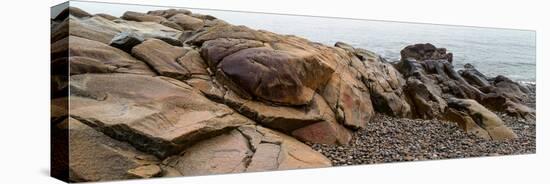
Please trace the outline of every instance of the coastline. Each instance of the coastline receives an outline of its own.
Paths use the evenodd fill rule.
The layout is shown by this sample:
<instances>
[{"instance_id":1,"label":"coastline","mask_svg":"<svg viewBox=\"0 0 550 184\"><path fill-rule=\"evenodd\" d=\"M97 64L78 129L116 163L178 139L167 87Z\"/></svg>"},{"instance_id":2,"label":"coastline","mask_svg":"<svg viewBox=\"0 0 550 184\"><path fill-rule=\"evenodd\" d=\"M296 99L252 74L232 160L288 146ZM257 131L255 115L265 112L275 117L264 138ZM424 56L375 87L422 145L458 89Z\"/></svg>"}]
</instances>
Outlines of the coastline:
<instances>
[{"instance_id":1,"label":"coastline","mask_svg":"<svg viewBox=\"0 0 550 184\"><path fill-rule=\"evenodd\" d=\"M429 42L440 47L445 47L455 54L456 69L460 69L463 64L470 63L476 66L478 70L490 77L496 77L496 75L504 75L515 81L534 81L535 62L533 49L535 45L534 36L527 32L523 32L519 35L510 30L490 28L480 28L440 25L432 25L408 23L395 23L381 21L316 18L287 15L267 15L260 13L249 13L225 11L209 11L190 8L191 12L214 16L234 25L243 25L258 30L267 30L279 34L294 35L327 45L332 45L338 41L343 41L355 47L370 50L392 61L400 59L399 52L402 48L410 44ZM145 12L159 9L157 7L118 5L112 7L74 2L74 6L78 7L83 6L90 14L101 13L107 13L117 17L121 16L127 11ZM509 67L518 67L518 70L505 70ZM530 65L529 67L519 64L515 65L516 62ZM430 30L430 34L423 34L424 30ZM530 69L521 70L525 67ZM406 31L401 28L406 27Z\"/></svg>"},{"instance_id":2,"label":"coastline","mask_svg":"<svg viewBox=\"0 0 550 184\"><path fill-rule=\"evenodd\" d=\"M64 141L62 132L70 132L70 169L76 173L70 181L85 181L233 173L408 161L536 153L536 84L522 84L504 76L488 77L469 63L457 71L453 62L453 53L429 43L411 44L400 50L401 60L390 62L375 52L341 42L326 45L293 35L286 35L230 24L213 16L194 13L183 9L154 10L146 13L127 11L121 18L103 14L92 15L78 8L69 7L52 20L52 68L69 67L71 73L52 71L52 105L51 124L53 139ZM122 167L112 167L113 163L121 163ZM99 169L89 171L90 165ZM117 160L105 160L106 156Z\"/></svg>"},{"instance_id":3,"label":"coastline","mask_svg":"<svg viewBox=\"0 0 550 184\"><path fill-rule=\"evenodd\" d=\"M377 113L366 129L354 132L350 145L331 145L306 143L313 149L329 158L335 166L388 163L399 162L465 158L478 157L532 154L536 154L536 119L527 120L511 116L498 112L493 112L496 114L518 135L518 139L506 140L488 140L477 137L460 129L455 123L441 120L431 120L400 118L392 117ZM528 84L527 87L532 91L526 103L531 108L536 109L536 84Z\"/></svg>"}]
</instances>

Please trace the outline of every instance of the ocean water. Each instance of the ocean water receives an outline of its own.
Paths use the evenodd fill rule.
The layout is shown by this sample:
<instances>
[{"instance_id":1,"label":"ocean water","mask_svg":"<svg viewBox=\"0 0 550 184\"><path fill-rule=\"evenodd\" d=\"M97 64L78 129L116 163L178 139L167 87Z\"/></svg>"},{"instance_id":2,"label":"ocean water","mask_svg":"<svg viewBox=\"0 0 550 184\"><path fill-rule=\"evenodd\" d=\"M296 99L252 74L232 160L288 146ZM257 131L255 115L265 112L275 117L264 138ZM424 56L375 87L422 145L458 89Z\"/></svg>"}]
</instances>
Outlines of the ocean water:
<instances>
[{"instance_id":1,"label":"ocean water","mask_svg":"<svg viewBox=\"0 0 550 184\"><path fill-rule=\"evenodd\" d=\"M480 71L490 77L504 75L514 80L532 83L536 82L536 35L534 31L456 26L409 23L331 18L267 14L195 9L188 9L196 13L209 14L235 25L243 25L256 29L260 29L282 34L289 34L303 37L315 42L331 45L338 41L342 41L358 47L373 51L391 60L400 60L400 52L405 46L417 43L431 43L438 47L447 48L448 52L452 52L454 57L453 64L457 70L467 63L471 63ZM162 7L81 2L72 2L71 4L91 13L106 13L116 16L120 16L126 11L146 12L150 10L167 9Z\"/></svg>"}]
</instances>

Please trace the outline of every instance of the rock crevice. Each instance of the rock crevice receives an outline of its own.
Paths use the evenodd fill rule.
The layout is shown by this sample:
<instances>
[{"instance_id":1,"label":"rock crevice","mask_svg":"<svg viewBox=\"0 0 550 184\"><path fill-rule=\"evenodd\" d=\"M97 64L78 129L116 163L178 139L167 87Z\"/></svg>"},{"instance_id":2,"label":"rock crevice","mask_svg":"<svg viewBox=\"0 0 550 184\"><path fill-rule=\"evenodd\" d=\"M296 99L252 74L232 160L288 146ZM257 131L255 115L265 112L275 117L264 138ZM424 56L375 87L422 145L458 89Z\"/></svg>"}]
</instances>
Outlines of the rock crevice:
<instances>
[{"instance_id":1,"label":"rock crevice","mask_svg":"<svg viewBox=\"0 0 550 184\"><path fill-rule=\"evenodd\" d=\"M74 124L71 141L83 142L82 137L93 135L89 146L108 150L97 155L89 155L84 147L75 146L71 179L77 181L94 181L134 177L147 178L152 177L247 172L331 166L331 161L307 145L311 143L330 145L349 145L355 132L367 129L377 113L400 118L453 121L464 131L485 139L497 140L514 139L518 137L494 112L525 119L535 119L535 111L526 105L530 89L503 76L487 77L469 64L459 71L454 68L452 53L428 43L410 45L401 50L401 60L391 62L376 53L341 42L328 46L291 35L285 35L233 25L211 16L198 14L182 9L157 10L145 13L127 12L120 18L102 14L92 15L76 8L70 8L52 20L52 67L68 67L70 72L58 71L52 72L52 93L56 101L68 98L70 105L69 114L56 115L55 121L59 122L66 118ZM90 173L83 170L86 166L97 167L93 161L106 165L100 156L116 156L123 165ZM155 158L150 162L141 162L127 156L135 154ZM69 90L69 96L58 96ZM124 152L112 151L123 148Z\"/></svg>"}]
</instances>

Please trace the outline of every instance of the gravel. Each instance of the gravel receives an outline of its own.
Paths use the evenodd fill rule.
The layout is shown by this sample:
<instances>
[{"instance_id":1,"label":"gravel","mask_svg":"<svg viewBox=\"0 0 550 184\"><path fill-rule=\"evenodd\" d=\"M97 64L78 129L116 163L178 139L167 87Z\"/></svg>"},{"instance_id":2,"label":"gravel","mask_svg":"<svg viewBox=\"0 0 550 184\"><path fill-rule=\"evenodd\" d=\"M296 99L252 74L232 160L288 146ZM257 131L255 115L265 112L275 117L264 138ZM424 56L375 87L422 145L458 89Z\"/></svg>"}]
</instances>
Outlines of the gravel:
<instances>
[{"instance_id":1,"label":"gravel","mask_svg":"<svg viewBox=\"0 0 550 184\"><path fill-rule=\"evenodd\" d=\"M464 132L455 123L438 120L416 120L391 117L377 113L373 119L369 124L366 129L355 131L351 143L345 146L328 145L320 144L309 144L311 147L329 158L334 166L381 163L392 162L445 159L487 156L512 155L519 154L532 154L536 152L536 125L535 120L525 120L505 115L501 113L497 113L505 123L509 127L518 135L519 139L501 141L485 140ZM532 93L528 106L534 107L536 97Z\"/></svg>"},{"instance_id":2,"label":"gravel","mask_svg":"<svg viewBox=\"0 0 550 184\"><path fill-rule=\"evenodd\" d=\"M536 85L534 84L527 84L526 86L531 92L532 93L528 93L529 97L530 98L526 99L526 105L534 109L536 109Z\"/></svg>"}]
</instances>

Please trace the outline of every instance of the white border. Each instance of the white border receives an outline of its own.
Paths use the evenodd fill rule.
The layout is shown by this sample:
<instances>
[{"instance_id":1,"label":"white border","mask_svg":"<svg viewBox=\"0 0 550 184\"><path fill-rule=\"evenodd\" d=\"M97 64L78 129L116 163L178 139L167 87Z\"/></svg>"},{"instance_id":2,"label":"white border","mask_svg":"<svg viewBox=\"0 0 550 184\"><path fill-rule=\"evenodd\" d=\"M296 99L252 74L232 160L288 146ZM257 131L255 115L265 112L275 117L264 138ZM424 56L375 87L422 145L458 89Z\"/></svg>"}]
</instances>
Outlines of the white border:
<instances>
[{"instance_id":1,"label":"white border","mask_svg":"<svg viewBox=\"0 0 550 184\"><path fill-rule=\"evenodd\" d=\"M184 1L166 0L161 2L149 0L97 0L104 2L112 2L146 4L278 13L383 20L507 28L537 30L537 90L539 106L537 116L537 154L533 155L511 156L402 163L271 172L146 180L138 180L112 183L234 183L247 184L296 183L476 183L544 183L547 178L549 154L548 149L548 130L544 130L549 119L541 104L549 104L549 98L542 94L550 94L545 80L550 78L548 70L548 61L550 26L548 5L543 1L528 0L516 1L507 1L455 0L451 1L433 0L380 0L372 1L348 0L328 1L270 0L190 0ZM49 7L62 2L62 0L48 1L7 1L1 6L2 32L2 70L1 74L2 94L2 107L1 150L0 183L63 183L48 176L49 158L49 44Z\"/></svg>"}]
</instances>

